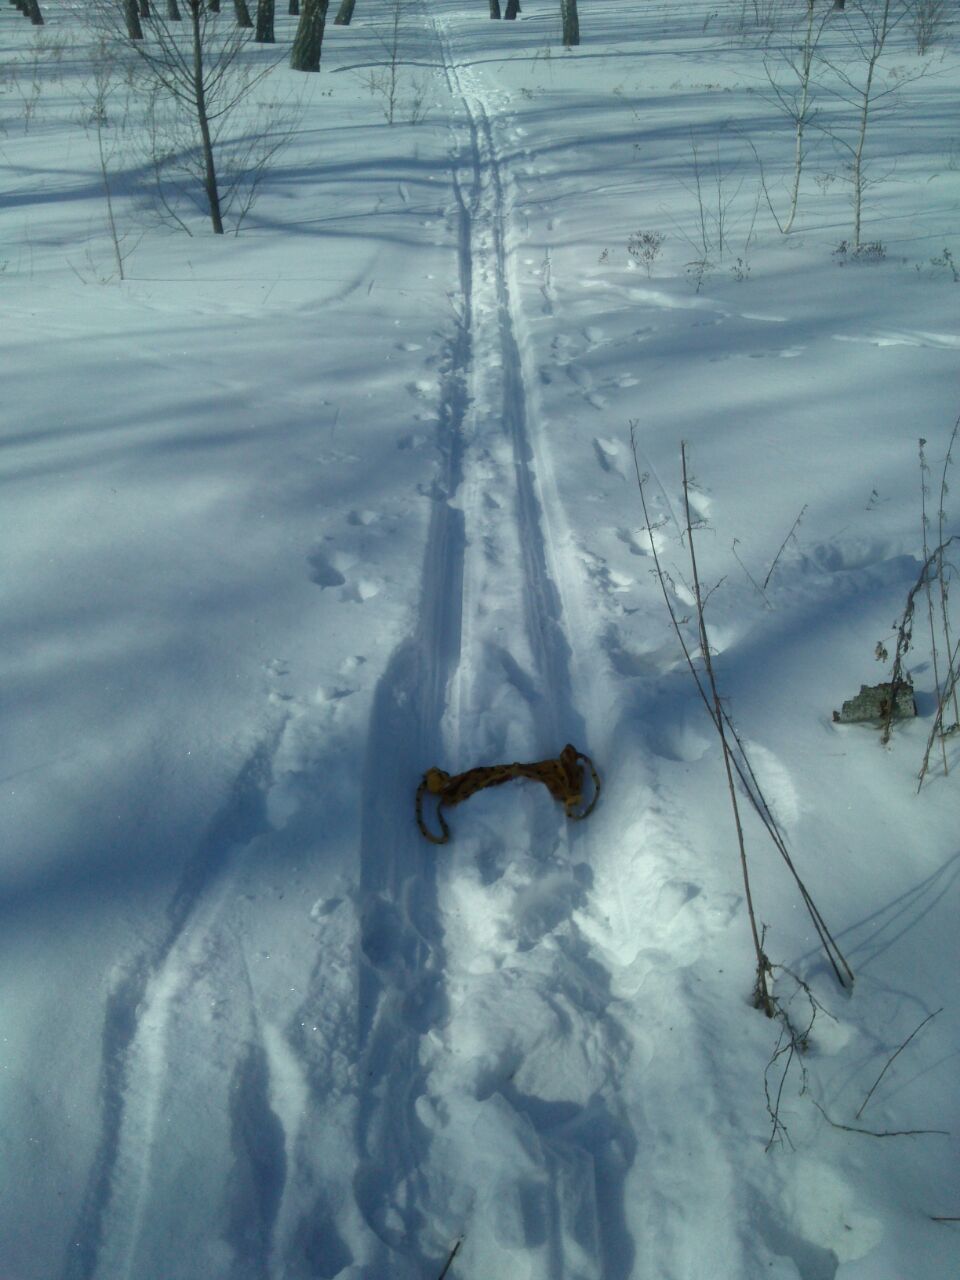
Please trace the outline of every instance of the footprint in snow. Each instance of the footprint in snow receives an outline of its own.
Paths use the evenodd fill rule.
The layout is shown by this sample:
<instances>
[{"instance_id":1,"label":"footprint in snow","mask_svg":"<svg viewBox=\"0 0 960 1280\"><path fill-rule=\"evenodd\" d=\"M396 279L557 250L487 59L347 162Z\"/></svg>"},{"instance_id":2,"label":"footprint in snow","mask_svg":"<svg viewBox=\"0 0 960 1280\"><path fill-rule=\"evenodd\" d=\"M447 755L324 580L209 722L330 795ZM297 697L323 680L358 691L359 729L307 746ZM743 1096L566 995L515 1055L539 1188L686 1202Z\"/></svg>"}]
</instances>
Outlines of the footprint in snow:
<instances>
[{"instance_id":1,"label":"footprint in snow","mask_svg":"<svg viewBox=\"0 0 960 1280\"><path fill-rule=\"evenodd\" d=\"M344 587L340 597L342 601L362 604L378 595L381 589L381 584L374 579L358 577L355 581Z\"/></svg>"},{"instance_id":2,"label":"footprint in snow","mask_svg":"<svg viewBox=\"0 0 960 1280\"><path fill-rule=\"evenodd\" d=\"M406 388L409 394L415 398L420 399L432 398L437 393L437 384L434 379L422 378L408 384Z\"/></svg>"},{"instance_id":3,"label":"footprint in snow","mask_svg":"<svg viewBox=\"0 0 960 1280\"><path fill-rule=\"evenodd\" d=\"M742 629L734 625L725 625L717 623L705 624L709 646L712 654L718 655L730 649L740 637L742 633Z\"/></svg>"},{"instance_id":4,"label":"footprint in snow","mask_svg":"<svg viewBox=\"0 0 960 1280\"><path fill-rule=\"evenodd\" d=\"M897 552L889 540L872 538L852 538L840 543L821 543L814 546L803 559L807 565L829 573L846 572L868 568L894 558Z\"/></svg>"},{"instance_id":5,"label":"footprint in snow","mask_svg":"<svg viewBox=\"0 0 960 1280\"><path fill-rule=\"evenodd\" d=\"M620 444L616 441L598 437L594 437L593 446L598 463L604 471L619 475L622 479L626 479L624 468L620 461L622 452Z\"/></svg>"},{"instance_id":6,"label":"footprint in snow","mask_svg":"<svg viewBox=\"0 0 960 1280\"><path fill-rule=\"evenodd\" d=\"M667 538L658 530L651 531L646 529L631 530L626 528L619 528L614 531L616 538L627 546L631 554L638 556L651 556L655 550L658 554L663 553L667 545Z\"/></svg>"},{"instance_id":7,"label":"footprint in snow","mask_svg":"<svg viewBox=\"0 0 960 1280\"><path fill-rule=\"evenodd\" d=\"M713 744L711 738L696 723L678 720L672 723L663 723L651 726L647 734L647 739L652 750L663 759L678 763L688 764L697 762L705 755Z\"/></svg>"},{"instance_id":8,"label":"footprint in snow","mask_svg":"<svg viewBox=\"0 0 960 1280\"><path fill-rule=\"evenodd\" d=\"M582 366L572 362L569 362L566 367L567 376L584 392L592 390L594 384L592 376L589 371Z\"/></svg>"},{"instance_id":9,"label":"footprint in snow","mask_svg":"<svg viewBox=\"0 0 960 1280\"><path fill-rule=\"evenodd\" d=\"M595 390L594 380L590 372L581 366L571 362L566 367L567 374L581 392L585 401L597 409L605 408L607 402L601 394Z\"/></svg>"},{"instance_id":10,"label":"footprint in snow","mask_svg":"<svg viewBox=\"0 0 960 1280\"><path fill-rule=\"evenodd\" d=\"M698 489L693 488L691 484L688 493L688 499L690 507L696 517L702 520L707 520L709 517L713 501L709 496Z\"/></svg>"},{"instance_id":11,"label":"footprint in snow","mask_svg":"<svg viewBox=\"0 0 960 1280\"><path fill-rule=\"evenodd\" d=\"M562 365L566 365L573 357L572 349L573 345L572 341L568 335L562 334L558 334L553 340L551 344L551 349L556 363Z\"/></svg>"},{"instance_id":12,"label":"footprint in snow","mask_svg":"<svg viewBox=\"0 0 960 1280\"><path fill-rule=\"evenodd\" d=\"M606 593L622 593L630 590L634 583L634 579L610 568L606 560L586 549L581 549L580 557L589 574Z\"/></svg>"},{"instance_id":13,"label":"footprint in snow","mask_svg":"<svg viewBox=\"0 0 960 1280\"><path fill-rule=\"evenodd\" d=\"M675 668L678 662L675 644L671 641L653 648L645 650L635 648L632 641L626 641L615 626L611 626L603 636L602 643L612 669L619 675L629 679L638 677L657 679Z\"/></svg>"},{"instance_id":14,"label":"footprint in snow","mask_svg":"<svg viewBox=\"0 0 960 1280\"><path fill-rule=\"evenodd\" d=\"M747 352L739 351L729 351L717 354L708 358L710 363L719 363L736 359L769 359L773 358L788 359L796 358L803 355L805 348L800 346L782 348L777 347L756 351Z\"/></svg>"},{"instance_id":15,"label":"footprint in snow","mask_svg":"<svg viewBox=\"0 0 960 1280\"><path fill-rule=\"evenodd\" d=\"M873 334L853 335L834 334L834 341L861 343L881 347L902 345L912 347L948 349L960 349L960 335L906 330L902 331L881 331Z\"/></svg>"},{"instance_id":16,"label":"footprint in snow","mask_svg":"<svg viewBox=\"0 0 960 1280\"><path fill-rule=\"evenodd\" d=\"M327 588L343 586L346 582L346 578L336 566L332 559L327 557L322 550L316 549L307 557L311 581L322 588Z\"/></svg>"},{"instance_id":17,"label":"footprint in snow","mask_svg":"<svg viewBox=\"0 0 960 1280\"><path fill-rule=\"evenodd\" d=\"M517 891L513 907L513 924L519 952L530 950L544 937L572 915L586 900L583 868L575 867L541 874Z\"/></svg>"}]
</instances>

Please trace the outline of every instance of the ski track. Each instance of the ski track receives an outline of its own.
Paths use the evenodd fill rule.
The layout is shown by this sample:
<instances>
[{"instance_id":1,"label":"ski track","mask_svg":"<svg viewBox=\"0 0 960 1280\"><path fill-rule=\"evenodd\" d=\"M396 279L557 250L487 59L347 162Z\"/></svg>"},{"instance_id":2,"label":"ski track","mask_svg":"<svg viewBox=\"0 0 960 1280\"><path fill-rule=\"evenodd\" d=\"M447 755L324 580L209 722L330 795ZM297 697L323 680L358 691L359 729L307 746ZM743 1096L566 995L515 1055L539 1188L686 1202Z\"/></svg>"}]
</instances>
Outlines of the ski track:
<instances>
[{"instance_id":1,"label":"ski track","mask_svg":"<svg viewBox=\"0 0 960 1280\"><path fill-rule=\"evenodd\" d=\"M532 733L526 746L556 752L565 736L583 741L582 722L573 709L569 654L558 590L549 571L534 455L527 428L527 393L514 323L505 232L508 211L493 132L483 101L468 89L440 27L436 25L449 87L463 117L452 165L461 312L442 387L439 439L443 464L430 522L421 583L420 626L397 649L377 688L368 739L369 768L362 809L361 890L362 962L359 999L360 1073L365 1082L356 1127L359 1161L355 1184L356 1201L380 1245L363 1260L378 1276L438 1275L454 1242L463 1236L470 1251L472 1207L492 1192L482 1178L453 1187L439 1152L478 1098L456 1099L445 1065L463 1019L452 1005L445 939L455 931L445 917L437 854L415 831L397 832L395 815L407 806L414 778L399 777L385 788L379 762L395 742L405 739L413 761L441 760L452 747L462 753L508 749L507 735L516 715L479 729L474 710L490 694L490 679L513 692L526 683ZM553 1144L545 1134L561 1119L572 1135L571 1113L502 1087L497 1096L511 1111L497 1130L543 1129L540 1171L551 1190L544 1198L544 1275L566 1276L565 1243L575 1232L566 1203L580 1209L590 1149L567 1137ZM487 592L489 569L512 551L522 570L520 602ZM495 636L526 633L529 650L518 659ZM522 1178L515 1192L519 1203L528 1192ZM496 626L481 618L491 606Z\"/></svg>"},{"instance_id":2,"label":"ski track","mask_svg":"<svg viewBox=\"0 0 960 1280\"><path fill-rule=\"evenodd\" d=\"M646 859L643 886L661 895L665 928L642 946L635 940L636 891L626 891L616 849L601 849L590 828L572 828L538 789L509 788L489 826L482 796L456 817L457 845L438 853L406 820L419 770L557 753L567 740L590 752L588 725L577 706L594 703L575 655L588 644L585 595L553 481L548 447L535 428L535 372L525 366L525 332L511 238L514 199L492 94L457 54L450 25L430 17L455 111L451 177L460 307L441 380L437 438L439 462L421 572L416 625L390 656L373 694L362 779L358 886L353 902L331 903L312 970L294 1000L277 1010L257 988L229 904L245 861L269 828L264 805L285 725L264 738L241 770L227 805L188 864L168 909L168 930L119 976L107 1001L102 1042L100 1137L63 1273L64 1280L149 1280L172 1246L163 1237L179 1210L181 1269L165 1268L164 1280L200 1275L258 1280L305 1274L333 1276L352 1265L369 1280L433 1280L459 1240L462 1274L521 1275L537 1280L614 1280L708 1274L714 1241L730 1274L744 1274L719 1195L714 1229L689 1242L686 1192L701 1180L732 1187L730 1160L704 1115L677 1116L674 1107L691 1071L681 1057L656 1052L659 1035L675 1044L709 1039L710 1018L689 990L671 933L675 915L700 892L683 878L682 840L633 840ZM668 1188L637 1168L644 1151L668 1147L691 1176ZM671 1009L670 1026L641 1026L628 1001L657 972L657 1010ZM590 912L587 893L595 883L618 904L618 918L603 925ZM643 1239L630 1238L625 1201L642 1195ZM573 1062L583 1083L578 1097L562 1093ZM709 1085L689 1078L690 1094L709 1106ZM333 584L330 568L315 557L319 585ZM405 767L383 769L402 742ZM174 1153L169 1133L188 1135ZM689 964L694 928L682 943ZM349 1242L333 1223L351 1224Z\"/></svg>"},{"instance_id":3,"label":"ski track","mask_svg":"<svg viewBox=\"0 0 960 1280\"><path fill-rule=\"evenodd\" d=\"M167 909L165 930L154 944L143 951L113 983L106 1004L101 1043L100 1098L100 1133L79 1215L71 1234L63 1280L89 1280L94 1276L115 1277L137 1274L134 1265L139 1228L152 1186L152 1150L169 1075L168 1037L178 995L210 958L204 956L205 943L223 906L226 879L234 853L268 829L263 801L272 759L283 728L279 726L255 747L239 771L227 801L187 863Z\"/></svg>"}]
</instances>

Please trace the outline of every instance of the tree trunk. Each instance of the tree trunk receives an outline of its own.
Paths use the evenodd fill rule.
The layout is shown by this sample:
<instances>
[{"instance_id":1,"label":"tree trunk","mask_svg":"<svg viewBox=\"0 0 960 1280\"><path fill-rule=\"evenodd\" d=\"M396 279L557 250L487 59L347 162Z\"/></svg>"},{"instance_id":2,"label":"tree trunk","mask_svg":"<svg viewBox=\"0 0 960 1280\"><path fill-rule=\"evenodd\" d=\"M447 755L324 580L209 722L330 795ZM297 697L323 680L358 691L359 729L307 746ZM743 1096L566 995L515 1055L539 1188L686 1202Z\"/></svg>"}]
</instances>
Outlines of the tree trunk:
<instances>
[{"instance_id":1,"label":"tree trunk","mask_svg":"<svg viewBox=\"0 0 960 1280\"><path fill-rule=\"evenodd\" d=\"M352 18L355 6L355 0L342 0L337 14L334 20L335 25L349 25Z\"/></svg>"},{"instance_id":2,"label":"tree trunk","mask_svg":"<svg viewBox=\"0 0 960 1280\"><path fill-rule=\"evenodd\" d=\"M293 70L308 72L319 72L328 0L303 0L300 17L292 48L290 65Z\"/></svg>"},{"instance_id":3,"label":"tree trunk","mask_svg":"<svg viewBox=\"0 0 960 1280\"><path fill-rule=\"evenodd\" d=\"M216 14L220 13L220 0L208 0L207 7L210 12Z\"/></svg>"},{"instance_id":4,"label":"tree trunk","mask_svg":"<svg viewBox=\"0 0 960 1280\"><path fill-rule=\"evenodd\" d=\"M224 231L221 213L218 183L206 104L204 74L200 0L189 0L193 46L193 96L201 138L204 163L204 187L206 192L213 231L221 236Z\"/></svg>"},{"instance_id":5,"label":"tree trunk","mask_svg":"<svg viewBox=\"0 0 960 1280\"><path fill-rule=\"evenodd\" d=\"M580 42L578 13L577 8L577 0L561 0L562 38L563 46L568 47L577 46Z\"/></svg>"},{"instance_id":6,"label":"tree trunk","mask_svg":"<svg viewBox=\"0 0 960 1280\"><path fill-rule=\"evenodd\" d=\"M167 16L168 20L178 22L182 20L180 11L178 5L177 0L166 0L167 10Z\"/></svg>"},{"instance_id":7,"label":"tree trunk","mask_svg":"<svg viewBox=\"0 0 960 1280\"><path fill-rule=\"evenodd\" d=\"M258 0L256 18L256 29L255 40L260 43L275 43L274 21L275 17L275 0Z\"/></svg>"},{"instance_id":8,"label":"tree trunk","mask_svg":"<svg viewBox=\"0 0 960 1280\"><path fill-rule=\"evenodd\" d=\"M814 0L807 0L807 20L803 43L797 50L797 60L793 65L800 82L801 96L793 115L795 130L794 169L791 187L789 215L782 229L783 235L790 232L797 216L801 178L805 155L804 145L806 126L811 117L810 106L810 87L812 72L820 32L815 30L816 14Z\"/></svg>"},{"instance_id":9,"label":"tree trunk","mask_svg":"<svg viewBox=\"0 0 960 1280\"><path fill-rule=\"evenodd\" d=\"M128 38L132 40L143 40L143 32L137 5L137 0L124 0L123 11Z\"/></svg>"},{"instance_id":10,"label":"tree trunk","mask_svg":"<svg viewBox=\"0 0 960 1280\"><path fill-rule=\"evenodd\" d=\"M499 0L489 0L490 14L490 19L501 19L501 12Z\"/></svg>"},{"instance_id":11,"label":"tree trunk","mask_svg":"<svg viewBox=\"0 0 960 1280\"><path fill-rule=\"evenodd\" d=\"M139 15L141 18L148 19L151 17L150 0L139 0Z\"/></svg>"},{"instance_id":12,"label":"tree trunk","mask_svg":"<svg viewBox=\"0 0 960 1280\"><path fill-rule=\"evenodd\" d=\"M292 16L299 16L300 10L299 0L289 0L288 10L288 14Z\"/></svg>"},{"instance_id":13,"label":"tree trunk","mask_svg":"<svg viewBox=\"0 0 960 1280\"><path fill-rule=\"evenodd\" d=\"M504 20L514 20L520 11L520 5L519 0L507 0L506 9L504 15Z\"/></svg>"},{"instance_id":14,"label":"tree trunk","mask_svg":"<svg viewBox=\"0 0 960 1280\"><path fill-rule=\"evenodd\" d=\"M246 0L234 0L234 5L237 23L238 27L244 29L251 29L254 25L250 15Z\"/></svg>"},{"instance_id":15,"label":"tree trunk","mask_svg":"<svg viewBox=\"0 0 960 1280\"><path fill-rule=\"evenodd\" d=\"M31 24L37 26L44 25L44 20L39 5L38 0L26 0L24 11L26 15L30 18Z\"/></svg>"}]
</instances>

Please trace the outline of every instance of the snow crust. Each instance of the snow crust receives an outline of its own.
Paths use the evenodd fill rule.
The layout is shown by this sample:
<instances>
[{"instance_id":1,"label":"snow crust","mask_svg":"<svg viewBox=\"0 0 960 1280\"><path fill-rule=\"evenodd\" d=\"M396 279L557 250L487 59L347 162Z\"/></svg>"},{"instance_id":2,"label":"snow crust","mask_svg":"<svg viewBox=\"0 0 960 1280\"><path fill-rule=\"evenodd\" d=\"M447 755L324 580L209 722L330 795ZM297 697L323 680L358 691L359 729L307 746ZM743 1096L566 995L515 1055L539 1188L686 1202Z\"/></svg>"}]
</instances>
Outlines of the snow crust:
<instances>
[{"instance_id":1,"label":"snow crust","mask_svg":"<svg viewBox=\"0 0 960 1280\"><path fill-rule=\"evenodd\" d=\"M922 635L910 659L921 713L882 750L873 729L834 725L830 713L868 681L923 560L917 437L938 475L958 408L959 291L940 257L957 239L960 168L947 114L959 83L954 31L921 65L904 25L881 69L904 87L874 125L864 239L885 246L881 261L840 261L851 223L841 160L823 134L815 137L795 232L780 237L758 192L755 148L779 202L793 155L789 123L771 107L762 56L789 39L785 6L770 33L744 23L740 6L581 0L582 46L561 50L555 1L526 0L517 23L490 23L480 0L411 0L403 23L404 78L425 77L427 119L388 128L362 74L377 59L386 6L361 0L351 27L328 27L319 77L272 71L275 91L304 94L302 121L237 238L158 228L133 163L113 177L128 278L114 279L94 139L79 119L90 44L78 7L45 3L46 34L65 50L39 59L41 91L26 114L35 35L13 7L0 12L2 155L2 734L0 738L0 1275L5 1280L436 1280L450 1260L450 1280L945 1280L959 1265L958 1186L957 738L917 797L916 776L933 709L933 673ZM745 819L748 855L777 997L811 1035L783 1079L782 1024L752 1009L753 955L720 746L681 657L652 568L656 548L693 644L678 456L689 448L701 575L713 585L706 620L722 691L799 870L858 977L852 993L836 985L796 890L755 817ZM436 849L417 832L412 798L423 769L550 757L569 740L596 760L604 791L589 821L571 825L541 787L512 785L479 794L450 814L453 843ZM695 286L692 146L725 206L729 247ZM649 275L626 249L637 230L665 236ZM656 528L644 528L635 467L645 475Z\"/></svg>"}]
</instances>

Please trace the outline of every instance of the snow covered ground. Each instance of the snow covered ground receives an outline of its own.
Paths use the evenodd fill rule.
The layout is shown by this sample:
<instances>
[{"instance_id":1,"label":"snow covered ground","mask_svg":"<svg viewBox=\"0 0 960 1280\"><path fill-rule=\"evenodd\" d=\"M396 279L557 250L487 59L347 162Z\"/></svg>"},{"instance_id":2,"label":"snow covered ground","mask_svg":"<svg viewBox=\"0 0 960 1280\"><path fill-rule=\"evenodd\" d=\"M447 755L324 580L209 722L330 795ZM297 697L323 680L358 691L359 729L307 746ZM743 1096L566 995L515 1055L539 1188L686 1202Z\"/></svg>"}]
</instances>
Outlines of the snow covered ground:
<instances>
[{"instance_id":1,"label":"snow covered ground","mask_svg":"<svg viewBox=\"0 0 960 1280\"><path fill-rule=\"evenodd\" d=\"M844 154L814 129L795 230L781 237L759 189L759 161L781 212L794 154L791 123L772 106L763 58L782 73L790 7L581 0L582 46L560 48L556 0L525 0L519 22L490 23L482 0L409 0L402 22L401 112L391 128L367 82L389 6L361 0L350 28L328 27L320 76L273 70L270 92L305 95L301 120L237 238L159 226L112 97L112 187L127 279L116 279L88 96L91 40L79 7L48 3L39 35L13 7L0 11L2 726L0 737L0 1279L14 1280L437 1280L549 1280L947 1280L960 1266L959 1216L958 739L915 794L936 694L924 621L909 657L920 713L882 749L875 728L833 724L832 710L890 670L876 661L923 563L917 440L926 438L932 515L960 394L960 141L953 115L960 78L955 28L920 59L904 22L879 67L885 91L868 133L864 242L882 246L854 260ZM852 993L837 985L794 885L757 818L744 810L753 892L781 1006L810 1037L802 1058L784 1051L784 1023L751 1007L754 959L721 748L684 663L657 582L635 474L645 473L656 546L692 645L679 443L688 447L709 633L722 693L803 878L857 976ZM567 740L594 757L604 785L595 814L576 825L534 784L486 790L451 812L452 843L430 846L414 825L413 793L424 770L555 756ZM822 91L822 119L849 139L852 115ZM828 24L823 48L845 67L844 17ZM958 534L957 499L947 494L945 532ZM646 232L648 264L627 249ZM405 122L418 92L427 118Z\"/></svg>"}]
</instances>

